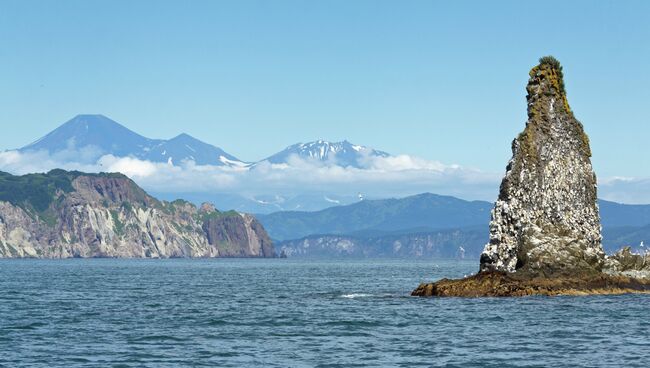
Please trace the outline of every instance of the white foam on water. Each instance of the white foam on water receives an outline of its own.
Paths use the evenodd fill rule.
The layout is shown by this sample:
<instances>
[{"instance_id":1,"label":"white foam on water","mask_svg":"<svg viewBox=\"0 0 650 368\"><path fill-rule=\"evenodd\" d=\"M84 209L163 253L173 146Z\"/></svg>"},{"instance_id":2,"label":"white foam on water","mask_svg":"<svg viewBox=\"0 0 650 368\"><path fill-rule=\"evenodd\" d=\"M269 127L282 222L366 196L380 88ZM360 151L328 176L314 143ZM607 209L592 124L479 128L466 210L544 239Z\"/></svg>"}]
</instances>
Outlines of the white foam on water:
<instances>
[{"instance_id":1,"label":"white foam on water","mask_svg":"<svg viewBox=\"0 0 650 368\"><path fill-rule=\"evenodd\" d=\"M358 293L353 293L349 294L345 294L340 296L343 298L351 299L358 298L370 297L375 296L372 294Z\"/></svg>"}]
</instances>

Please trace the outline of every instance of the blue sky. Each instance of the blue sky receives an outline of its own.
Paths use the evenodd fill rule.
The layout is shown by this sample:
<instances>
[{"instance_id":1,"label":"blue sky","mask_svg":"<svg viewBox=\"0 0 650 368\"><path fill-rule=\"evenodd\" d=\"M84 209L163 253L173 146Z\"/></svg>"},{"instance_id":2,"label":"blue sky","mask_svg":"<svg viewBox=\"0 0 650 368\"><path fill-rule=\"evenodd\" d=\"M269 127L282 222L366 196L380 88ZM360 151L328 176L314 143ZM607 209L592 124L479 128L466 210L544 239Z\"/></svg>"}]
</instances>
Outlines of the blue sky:
<instances>
[{"instance_id":1,"label":"blue sky","mask_svg":"<svg viewBox=\"0 0 650 368\"><path fill-rule=\"evenodd\" d=\"M510 142L525 124L525 87L528 71L542 55L553 54L563 63L570 104L592 138L595 168L601 176L650 177L647 108L650 98L648 62L650 55L650 2L644 1L480 1L84 1L0 1L0 122L0 150L23 146L79 113L102 113L146 136L169 139L182 131L221 147L243 160L258 160L292 143L317 139L348 140L387 151L502 173L510 154Z\"/></svg>"}]
</instances>

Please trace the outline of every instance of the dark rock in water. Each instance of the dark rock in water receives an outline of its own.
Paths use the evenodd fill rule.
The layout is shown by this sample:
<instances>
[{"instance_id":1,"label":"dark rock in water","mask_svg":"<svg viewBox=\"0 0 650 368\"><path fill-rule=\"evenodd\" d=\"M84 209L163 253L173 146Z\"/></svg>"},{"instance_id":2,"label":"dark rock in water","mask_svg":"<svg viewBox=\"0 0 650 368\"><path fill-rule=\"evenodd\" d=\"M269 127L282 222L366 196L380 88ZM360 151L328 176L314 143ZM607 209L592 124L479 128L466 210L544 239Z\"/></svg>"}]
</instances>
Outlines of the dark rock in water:
<instances>
[{"instance_id":1,"label":"dark rock in water","mask_svg":"<svg viewBox=\"0 0 650 368\"><path fill-rule=\"evenodd\" d=\"M526 273L511 273L496 271L488 271L479 273L464 279L456 280L444 279L434 283L421 284L417 289L412 292L411 296L472 297L505 297L539 295L610 295L632 293L650 293L650 280L638 279L619 275L615 276L603 273L571 274L549 278L540 276L532 276Z\"/></svg>"},{"instance_id":2,"label":"dark rock in water","mask_svg":"<svg viewBox=\"0 0 650 368\"><path fill-rule=\"evenodd\" d=\"M527 87L528 119L525 130L512 142L513 156L508 165L492 215L490 226L490 240L481 255L479 274L460 280L443 280L430 284L423 284L412 293L419 296L504 296L634 292L650 290L650 281L640 281L627 276L638 277L642 272L630 273L623 270L642 270L639 259L625 255L609 259L605 255L601 242L601 227L597 202L596 178L590 161L591 153L588 138L581 123L574 117L567 100L560 63L553 57L540 58L540 64L532 69Z\"/></svg>"}]
</instances>

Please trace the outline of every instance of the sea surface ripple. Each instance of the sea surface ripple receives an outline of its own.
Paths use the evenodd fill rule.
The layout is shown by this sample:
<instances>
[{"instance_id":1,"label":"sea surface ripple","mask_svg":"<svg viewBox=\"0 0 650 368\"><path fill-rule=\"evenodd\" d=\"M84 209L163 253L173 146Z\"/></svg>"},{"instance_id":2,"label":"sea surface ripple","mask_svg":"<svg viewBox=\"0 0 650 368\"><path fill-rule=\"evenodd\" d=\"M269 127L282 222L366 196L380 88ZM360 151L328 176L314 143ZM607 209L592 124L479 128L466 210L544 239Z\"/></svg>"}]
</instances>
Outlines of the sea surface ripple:
<instances>
[{"instance_id":1,"label":"sea surface ripple","mask_svg":"<svg viewBox=\"0 0 650 368\"><path fill-rule=\"evenodd\" d=\"M461 299L414 298L408 295L420 282L465 275L477 270L476 262L392 260L336 261L306 261L274 259L150 260L78 259L70 260L0 260L0 366L7 367L512 367L584 366L589 367L650 367L650 295L571 297L541 297Z\"/></svg>"}]
</instances>

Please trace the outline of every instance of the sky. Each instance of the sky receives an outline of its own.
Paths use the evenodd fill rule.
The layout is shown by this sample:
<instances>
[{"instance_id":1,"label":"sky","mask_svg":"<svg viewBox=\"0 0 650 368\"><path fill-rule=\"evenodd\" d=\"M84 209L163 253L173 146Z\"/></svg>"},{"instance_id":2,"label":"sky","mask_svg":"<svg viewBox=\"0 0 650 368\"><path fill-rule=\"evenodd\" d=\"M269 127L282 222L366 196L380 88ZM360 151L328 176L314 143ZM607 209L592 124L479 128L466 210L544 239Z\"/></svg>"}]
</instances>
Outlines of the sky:
<instances>
[{"instance_id":1,"label":"sky","mask_svg":"<svg viewBox=\"0 0 650 368\"><path fill-rule=\"evenodd\" d=\"M646 113L650 81L650 2L644 1L318 1L61 1L0 0L0 101L0 150L24 146L81 113L101 113L150 138L170 138L184 132L220 147L244 161L260 160L294 143L323 139L334 141L345 139L395 154L401 154L501 175L511 154L510 143L526 122L525 87L530 69L542 55L554 54L563 64L569 102L591 138L594 168L603 181L650 178L650 151L645 148L650 127Z\"/></svg>"}]
</instances>

